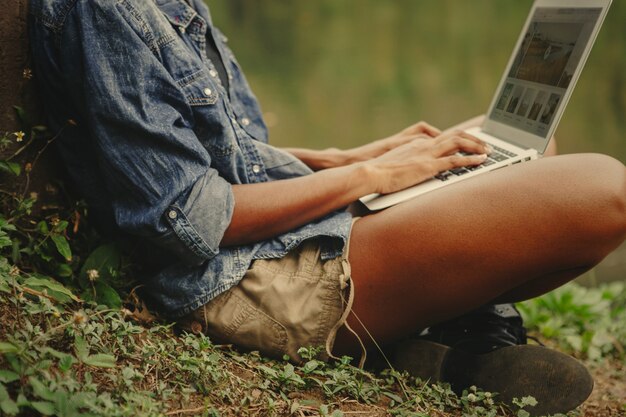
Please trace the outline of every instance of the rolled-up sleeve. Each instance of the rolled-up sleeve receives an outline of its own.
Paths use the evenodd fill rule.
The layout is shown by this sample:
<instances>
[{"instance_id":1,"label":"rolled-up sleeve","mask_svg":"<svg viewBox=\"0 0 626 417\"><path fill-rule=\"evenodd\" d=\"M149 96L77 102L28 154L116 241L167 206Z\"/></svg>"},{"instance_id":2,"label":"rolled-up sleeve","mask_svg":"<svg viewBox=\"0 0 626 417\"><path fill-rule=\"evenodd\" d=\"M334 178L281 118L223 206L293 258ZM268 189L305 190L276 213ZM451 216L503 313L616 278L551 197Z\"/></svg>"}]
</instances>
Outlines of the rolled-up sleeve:
<instances>
[{"instance_id":1,"label":"rolled-up sleeve","mask_svg":"<svg viewBox=\"0 0 626 417\"><path fill-rule=\"evenodd\" d=\"M61 64L72 101L88 136L85 140L92 141L99 171L102 175L116 224L126 233L150 240L189 263L199 264L217 255L223 235L231 220L234 204L231 185L211 166L211 156L198 139L193 129L194 124L193 111L178 83L159 61L158 54L138 31L111 1L80 1L68 16L60 41Z\"/></svg>"}]
</instances>

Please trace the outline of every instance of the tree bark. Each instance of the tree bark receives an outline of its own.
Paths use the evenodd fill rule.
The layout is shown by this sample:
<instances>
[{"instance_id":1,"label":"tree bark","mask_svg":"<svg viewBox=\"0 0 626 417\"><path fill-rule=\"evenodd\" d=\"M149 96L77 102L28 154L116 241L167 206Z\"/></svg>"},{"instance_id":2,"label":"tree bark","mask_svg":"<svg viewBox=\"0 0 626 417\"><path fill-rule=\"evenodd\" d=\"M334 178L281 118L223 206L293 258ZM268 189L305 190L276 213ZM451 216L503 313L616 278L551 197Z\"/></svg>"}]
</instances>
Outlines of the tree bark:
<instances>
[{"instance_id":1,"label":"tree bark","mask_svg":"<svg viewBox=\"0 0 626 417\"><path fill-rule=\"evenodd\" d=\"M28 126L23 126L16 113L14 106L23 107L28 122L37 125L45 125L41 104L38 98L35 77L31 65L27 24L28 0L0 0L0 138L7 134L11 143L0 146L0 161L11 156L29 140L32 133ZM11 162L20 164L21 174L17 176L6 172L0 172L0 190L12 192L16 199L28 196L32 192L39 195L38 204L34 211L46 204L58 205L58 179L61 171L60 162L53 157L54 153L49 149L44 152L48 136L40 133L27 149ZM18 142L14 132L23 131L26 135L22 142ZM38 168L29 171L36 159Z\"/></svg>"},{"instance_id":2,"label":"tree bark","mask_svg":"<svg viewBox=\"0 0 626 417\"><path fill-rule=\"evenodd\" d=\"M27 0L0 0L0 53L0 131L15 131L20 129L13 106L17 105L25 108L32 118L37 108L35 103L32 73L29 68L29 61L27 27Z\"/></svg>"}]
</instances>

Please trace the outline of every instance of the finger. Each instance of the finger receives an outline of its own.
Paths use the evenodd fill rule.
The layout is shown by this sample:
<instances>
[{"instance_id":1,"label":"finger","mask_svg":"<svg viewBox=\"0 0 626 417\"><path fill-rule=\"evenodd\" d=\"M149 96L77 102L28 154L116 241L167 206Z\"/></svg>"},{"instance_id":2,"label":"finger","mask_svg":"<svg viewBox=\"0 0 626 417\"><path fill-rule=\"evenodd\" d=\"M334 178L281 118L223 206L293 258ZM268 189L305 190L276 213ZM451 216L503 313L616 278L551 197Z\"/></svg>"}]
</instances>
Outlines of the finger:
<instances>
[{"instance_id":1,"label":"finger","mask_svg":"<svg viewBox=\"0 0 626 417\"><path fill-rule=\"evenodd\" d=\"M492 149L490 145L484 141L477 137L465 131L460 131L459 136L476 142L481 144L486 147L489 151L488 154L491 153Z\"/></svg>"},{"instance_id":2,"label":"finger","mask_svg":"<svg viewBox=\"0 0 626 417\"><path fill-rule=\"evenodd\" d=\"M438 142L432 149L433 155L437 157L455 154L460 151L475 154L488 154L491 152L491 148L486 144L479 140L460 136L454 136Z\"/></svg>"},{"instance_id":3,"label":"finger","mask_svg":"<svg viewBox=\"0 0 626 417\"><path fill-rule=\"evenodd\" d=\"M447 138L458 136L462 137L482 143L485 143L481 139L462 130L455 130L453 131L447 131L437 137L437 139L441 140L445 140Z\"/></svg>"},{"instance_id":4,"label":"finger","mask_svg":"<svg viewBox=\"0 0 626 417\"><path fill-rule=\"evenodd\" d=\"M486 149L485 153L490 154L493 150L489 144L475 136L461 130L456 130L451 132L445 132L437 138L441 141L445 141L447 137L448 138L452 138L456 136L470 140L483 145Z\"/></svg>"},{"instance_id":5,"label":"finger","mask_svg":"<svg viewBox=\"0 0 626 417\"><path fill-rule=\"evenodd\" d=\"M425 122L421 122L422 124L421 126L422 132L433 138L436 137L442 133L441 130Z\"/></svg>"},{"instance_id":6,"label":"finger","mask_svg":"<svg viewBox=\"0 0 626 417\"><path fill-rule=\"evenodd\" d=\"M441 130L425 122L421 121L409 127L406 132L410 134L420 134L420 133L428 135L430 137L436 137L441 134Z\"/></svg>"},{"instance_id":7,"label":"finger","mask_svg":"<svg viewBox=\"0 0 626 417\"><path fill-rule=\"evenodd\" d=\"M487 154L471 155L463 156L461 155L455 154L438 159L440 170L440 172L456 168L467 166L471 166L478 165L484 162L487 158Z\"/></svg>"}]
</instances>

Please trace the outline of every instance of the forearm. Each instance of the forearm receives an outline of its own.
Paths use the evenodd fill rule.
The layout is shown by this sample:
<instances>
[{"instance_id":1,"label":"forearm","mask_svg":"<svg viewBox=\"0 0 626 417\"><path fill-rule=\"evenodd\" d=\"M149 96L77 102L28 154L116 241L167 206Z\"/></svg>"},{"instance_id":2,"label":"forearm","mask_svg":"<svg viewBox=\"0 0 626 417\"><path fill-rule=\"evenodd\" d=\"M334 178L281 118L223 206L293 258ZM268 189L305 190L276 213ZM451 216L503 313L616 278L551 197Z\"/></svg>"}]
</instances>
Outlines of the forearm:
<instances>
[{"instance_id":1,"label":"forearm","mask_svg":"<svg viewBox=\"0 0 626 417\"><path fill-rule=\"evenodd\" d=\"M426 180L440 172L463 166L480 164L485 161L489 148L481 140L462 132L441 135L436 138L412 140L376 158L336 168L331 168L302 177L265 183L238 185L232 186L235 204L232 218L221 242L223 246L243 244L271 238L317 219L333 211L348 205L360 197L373 193L385 194L401 190ZM471 154L463 156L456 154L460 151Z\"/></svg>"},{"instance_id":2,"label":"forearm","mask_svg":"<svg viewBox=\"0 0 626 417\"><path fill-rule=\"evenodd\" d=\"M303 162L313 170L317 171L330 168L344 166L373 159L389 151L418 138L434 138L442 132L425 122L419 122L398 133L383 139L380 139L352 149L344 150L333 148L322 150L315 150L296 148L285 148L284 150L292 154Z\"/></svg>"},{"instance_id":3,"label":"forearm","mask_svg":"<svg viewBox=\"0 0 626 417\"><path fill-rule=\"evenodd\" d=\"M366 165L356 164L349 166L330 169L299 178L256 184L234 185L233 192L235 199L235 207L231 222L222 240L222 246L238 245L267 239L286 232L348 205L360 197L375 191L368 178L369 170Z\"/></svg>"},{"instance_id":4,"label":"forearm","mask_svg":"<svg viewBox=\"0 0 626 417\"><path fill-rule=\"evenodd\" d=\"M390 150L412 139L412 138L402 138L399 140L390 140L390 138L379 140L354 148L346 150L335 148L330 148L322 150L316 150L300 148L282 148L303 162L313 170L318 171L331 168L340 167L369 160L381 155Z\"/></svg>"}]
</instances>

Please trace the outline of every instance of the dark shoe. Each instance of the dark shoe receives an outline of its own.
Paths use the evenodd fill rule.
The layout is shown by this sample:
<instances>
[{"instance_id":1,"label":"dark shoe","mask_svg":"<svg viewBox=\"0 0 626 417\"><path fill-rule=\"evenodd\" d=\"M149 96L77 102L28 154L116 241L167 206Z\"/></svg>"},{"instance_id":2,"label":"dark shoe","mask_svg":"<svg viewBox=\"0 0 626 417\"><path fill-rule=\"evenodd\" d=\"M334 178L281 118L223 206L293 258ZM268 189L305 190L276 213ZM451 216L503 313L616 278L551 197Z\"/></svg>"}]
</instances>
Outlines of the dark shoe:
<instances>
[{"instance_id":1,"label":"dark shoe","mask_svg":"<svg viewBox=\"0 0 626 417\"><path fill-rule=\"evenodd\" d=\"M410 339L395 346L390 359L395 369L407 371L412 375L431 382L446 381L458 395L473 385L485 391L500 393L495 399L516 409L512 402L513 398L521 398L525 396L533 396L538 402L537 406L525 408L531 415L539 416L557 413L565 413L575 408L587 399L593 389L593 379L585 367L571 356L544 347L531 345L520 345L503 347L484 354L477 354L453 348L426 340Z\"/></svg>"},{"instance_id":2,"label":"dark shoe","mask_svg":"<svg viewBox=\"0 0 626 417\"><path fill-rule=\"evenodd\" d=\"M500 304L496 305L490 304L451 320L435 325L425 330L418 338L431 341L458 349L473 353L486 353L502 347L527 344L526 330L523 326L523 321L519 312L513 304Z\"/></svg>"}]
</instances>

